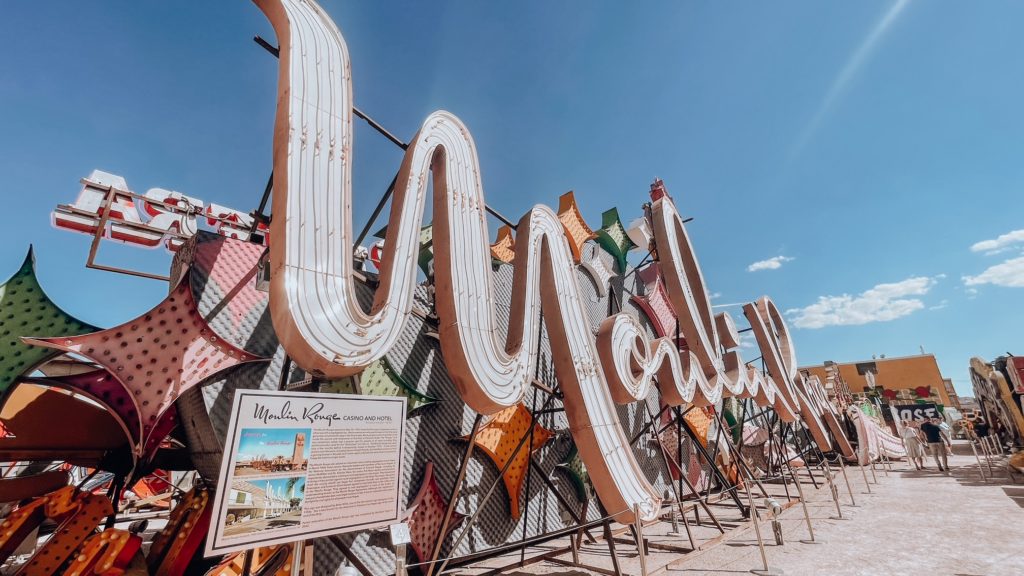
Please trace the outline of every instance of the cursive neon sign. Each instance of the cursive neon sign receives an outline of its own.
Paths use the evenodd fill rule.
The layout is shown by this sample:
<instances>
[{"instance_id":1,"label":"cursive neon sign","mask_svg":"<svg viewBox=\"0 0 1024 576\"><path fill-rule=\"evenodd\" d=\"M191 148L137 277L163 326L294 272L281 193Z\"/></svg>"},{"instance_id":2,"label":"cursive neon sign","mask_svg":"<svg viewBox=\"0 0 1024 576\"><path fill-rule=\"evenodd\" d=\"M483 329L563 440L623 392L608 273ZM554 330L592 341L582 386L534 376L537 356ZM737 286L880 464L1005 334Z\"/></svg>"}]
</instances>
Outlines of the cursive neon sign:
<instances>
[{"instance_id":1,"label":"cursive neon sign","mask_svg":"<svg viewBox=\"0 0 1024 576\"><path fill-rule=\"evenodd\" d=\"M739 338L729 315L712 315L703 278L680 215L663 188L654 190L651 217L654 245L665 273L667 293L689 348L682 353L669 336L650 341L631 317L619 313L604 320L596 338L592 335L577 279L574 254L560 218L546 206L533 207L519 221L515 240L513 294L506 337L499 337L491 272L492 257L479 162L471 133L457 117L443 110L429 115L409 145L397 177L380 267L380 283L368 312L357 302L352 251L352 76L347 47L332 19L311 0L254 0L274 26L280 45L279 92L274 137L274 188L271 254L270 308L276 333L291 358L304 368L334 379L355 374L382 357L393 345L412 310L421 223L432 181L434 278L441 347L446 366L463 400L479 413L490 414L520 403L536 371L542 309L571 431L601 501L621 522L633 521L635 509L645 521L657 516L662 500L644 476L619 425L615 405L644 397L657 378L666 403L715 404L724 394L748 397L775 408L789 421L821 409L820 403L801 403L788 331L767 297L750 309L761 328L754 327L760 348L775 353L767 375L746 365L736 350ZM829 449L828 436L822 436L822 449ZM815 417L808 426L822 428Z\"/></svg>"}]
</instances>

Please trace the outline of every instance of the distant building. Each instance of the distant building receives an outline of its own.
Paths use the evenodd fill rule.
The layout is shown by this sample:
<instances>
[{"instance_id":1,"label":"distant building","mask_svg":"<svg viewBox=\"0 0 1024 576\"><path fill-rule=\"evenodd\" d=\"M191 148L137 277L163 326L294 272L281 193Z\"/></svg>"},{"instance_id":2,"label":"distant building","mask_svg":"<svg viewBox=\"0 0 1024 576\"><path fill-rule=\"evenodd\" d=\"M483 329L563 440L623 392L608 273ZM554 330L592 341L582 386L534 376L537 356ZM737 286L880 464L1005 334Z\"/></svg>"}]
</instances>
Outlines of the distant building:
<instances>
[{"instance_id":1,"label":"distant building","mask_svg":"<svg viewBox=\"0 0 1024 576\"><path fill-rule=\"evenodd\" d=\"M305 467L306 461L303 454L306 440L304 433L297 433L295 436L292 459L291 460L292 470L298 470Z\"/></svg>"},{"instance_id":2,"label":"distant building","mask_svg":"<svg viewBox=\"0 0 1024 576\"><path fill-rule=\"evenodd\" d=\"M961 406L961 412L966 415L979 412L980 406L977 400L972 396L961 396L959 399Z\"/></svg>"},{"instance_id":3,"label":"distant building","mask_svg":"<svg viewBox=\"0 0 1024 576\"><path fill-rule=\"evenodd\" d=\"M228 498L228 514L233 516L236 520L275 517L289 510L291 506L290 498L283 494L275 494L270 482L266 482L266 488L261 488L248 481L236 479L232 483Z\"/></svg>"},{"instance_id":4,"label":"distant building","mask_svg":"<svg viewBox=\"0 0 1024 576\"><path fill-rule=\"evenodd\" d=\"M828 362L822 365L807 366L799 369L820 378L823 383L834 381L840 394L839 386L848 391L854 401L870 396L876 397L883 403L894 405L928 402L959 408L959 400L954 401L955 391L952 398L946 384L952 383L942 375L933 354L923 354L893 358L882 358L853 362L840 363Z\"/></svg>"},{"instance_id":5,"label":"distant building","mask_svg":"<svg viewBox=\"0 0 1024 576\"><path fill-rule=\"evenodd\" d=\"M950 378L944 378L943 381L944 387L950 400L950 405L958 410L962 410L960 399Z\"/></svg>"}]
</instances>

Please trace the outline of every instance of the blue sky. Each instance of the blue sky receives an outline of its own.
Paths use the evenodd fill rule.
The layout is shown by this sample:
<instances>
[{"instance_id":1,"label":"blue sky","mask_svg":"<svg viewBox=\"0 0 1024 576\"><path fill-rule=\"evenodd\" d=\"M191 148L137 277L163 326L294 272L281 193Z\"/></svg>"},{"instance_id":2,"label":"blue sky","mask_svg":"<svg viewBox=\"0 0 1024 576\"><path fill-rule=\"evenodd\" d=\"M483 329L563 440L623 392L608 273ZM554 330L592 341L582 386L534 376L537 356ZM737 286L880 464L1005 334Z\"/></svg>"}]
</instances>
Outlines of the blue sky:
<instances>
[{"instance_id":1,"label":"blue sky","mask_svg":"<svg viewBox=\"0 0 1024 576\"><path fill-rule=\"evenodd\" d=\"M248 460L260 456L267 458L272 458L276 456L283 456L289 458L293 455L296 434L301 433L305 435L306 441L303 452L305 457L309 458L311 443L311 428L300 429L261 428L243 428L237 452L237 460Z\"/></svg>"},{"instance_id":2,"label":"blue sky","mask_svg":"<svg viewBox=\"0 0 1024 576\"><path fill-rule=\"evenodd\" d=\"M535 203L555 205L559 194L575 189L586 219L596 227L602 211L616 205L627 220L637 215L653 177L662 177L683 213L696 218L689 228L716 304L730 304L769 294L789 314L802 364L930 352L962 393L969 393L968 358L1019 351L1024 233L971 249L976 244L1024 229L1019 210L1024 171L1024 70L1017 63L1024 41L1018 30L1024 5L1012 2L782 2L764 3L670 2L635 5L605 2L514 3L433 2L355 3L324 2L341 28L353 59L356 104L404 139L412 135L429 111L450 109L469 125L479 149L488 202L514 220ZM30 242L35 244L42 283L58 303L85 320L105 326L134 317L160 299L165 284L84 269L88 240L47 226L52 206L75 199L81 179L96 167L123 176L137 193L158 186L246 211L254 209L269 173L277 62L250 40L255 33L274 40L264 16L249 2L157 3L12 3L6 10L5 58L0 70L0 162L9 204L0 269L14 272ZM400 164L400 151L359 122L355 147L356 224L362 223ZM104 245L100 261L157 271L167 270L166 253Z\"/></svg>"}]
</instances>

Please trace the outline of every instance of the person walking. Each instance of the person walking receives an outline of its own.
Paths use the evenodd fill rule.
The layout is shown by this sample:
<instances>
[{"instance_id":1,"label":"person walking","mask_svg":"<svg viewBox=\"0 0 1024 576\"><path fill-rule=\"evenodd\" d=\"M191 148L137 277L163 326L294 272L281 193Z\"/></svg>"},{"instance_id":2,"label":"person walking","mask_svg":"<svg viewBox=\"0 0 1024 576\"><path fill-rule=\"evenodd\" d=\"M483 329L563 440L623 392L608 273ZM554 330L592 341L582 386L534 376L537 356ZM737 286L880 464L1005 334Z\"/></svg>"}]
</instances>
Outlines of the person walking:
<instances>
[{"instance_id":1,"label":"person walking","mask_svg":"<svg viewBox=\"0 0 1024 576\"><path fill-rule=\"evenodd\" d=\"M907 453L908 460L913 463L917 470L924 470L924 448L921 441L919 431L912 422L906 422L903 427L901 435L904 441Z\"/></svg>"},{"instance_id":2,"label":"person walking","mask_svg":"<svg viewBox=\"0 0 1024 576\"><path fill-rule=\"evenodd\" d=\"M948 472L948 464L945 440L942 430L938 424L936 417L921 423L921 430L924 434L928 445L929 451L933 457L940 471Z\"/></svg>"},{"instance_id":3,"label":"person walking","mask_svg":"<svg viewBox=\"0 0 1024 576\"><path fill-rule=\"evenodd\" d=\"M943 419L939 419L938 424L942 432L944 440L946 446L946 450L948 455L952 455L952 451L951 447L952 443L952 429L950 425Z\"/></svg>"}]
</instances>

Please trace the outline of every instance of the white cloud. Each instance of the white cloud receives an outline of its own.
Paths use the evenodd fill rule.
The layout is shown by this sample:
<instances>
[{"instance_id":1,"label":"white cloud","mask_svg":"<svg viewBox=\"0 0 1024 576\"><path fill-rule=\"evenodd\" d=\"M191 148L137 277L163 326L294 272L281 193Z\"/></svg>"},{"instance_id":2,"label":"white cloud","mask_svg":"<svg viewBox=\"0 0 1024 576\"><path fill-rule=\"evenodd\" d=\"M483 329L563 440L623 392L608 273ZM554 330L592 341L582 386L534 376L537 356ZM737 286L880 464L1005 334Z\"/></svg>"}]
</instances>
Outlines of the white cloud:
<instances>
[{"instance_id":1,"label":"white cloud","mask_svg":"<svg viewBox=\"0 0 1024 576\"><path fill-rule=\"evenodd\" d=\"M913 296L924 296L937 282L936 278L923 276L909 278L899 282L879 284L858 295L820 296L817 302L806 307L787 310L786 314L790 317L793 325L799 328L817 329L828 326L859 325L875 322L891 321L925 308L924 301Z\"/></svg>"},{"instance_id":2,"label":"white cloud","mask_svg":"<svg viewBox=\"0 0 1024 576\"><path fill-rule=\"evenodd\" d=\"M756 343L755 338L746 334L740 333L739 348L744 349L752 349L756 348Z\"/></svg>"},{"instance_id":3,"label":"white cloud","mask_svg":"<svg viewBox=\"0 0 1024 576\"><path fill-rule=\"evenodd\" d=\"M795 258L781 255L764 260L752 263L747 268L748 273L762 270L772 270L780 268L783 263L795 260Z\"/></svg>"},{"instance_id":4,"label":"white cloud","mask_svg":"<svg viewBox=\"0 0 1024 576\"><path fill-rule=\"evenodd\" d=\"M964 276L962 280L966 286L970 287L987 284L1008 287L1024 287L1024 256L1009 259L999 264L989 267L977 276ZM968 288L969 293L976 294L976 289Z\"/></svg>"},{"instance_id":5,"label":"white cloud","mask_svg":"<svg viewBox=\"0 0 1024 576\"><path fill-rule=\"evenodd\" d=\"M932 306L931 306L927 309L932 310L940 310L946 308L948 305L948 301L947 299L943 299L939 304Z\"/></svg>"},{"instance_id":6,"label":"white cloud","mask_svg":"<svg viewBox=\"0 0 1024 576\"><path fill-rule=\"evenodd\" d=\"M1018 244L1024 244L1024 229L1012 231L1001 235L994 239L983 240L972 245L969 249L973 252L984 252L990 255L1005 251Z\"/></svg>"},{"instance_id":7,"label":"white cloud","mask_svg":"<svg viewBox=\"0 0 1024 576\"><path fill-rule=\"evenodd\" d=\"M709 295L710 300L711 299L716 299L721 297L723 295L719 292L714 292Z\"/></svg>"}]
</instances>

